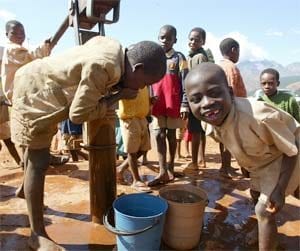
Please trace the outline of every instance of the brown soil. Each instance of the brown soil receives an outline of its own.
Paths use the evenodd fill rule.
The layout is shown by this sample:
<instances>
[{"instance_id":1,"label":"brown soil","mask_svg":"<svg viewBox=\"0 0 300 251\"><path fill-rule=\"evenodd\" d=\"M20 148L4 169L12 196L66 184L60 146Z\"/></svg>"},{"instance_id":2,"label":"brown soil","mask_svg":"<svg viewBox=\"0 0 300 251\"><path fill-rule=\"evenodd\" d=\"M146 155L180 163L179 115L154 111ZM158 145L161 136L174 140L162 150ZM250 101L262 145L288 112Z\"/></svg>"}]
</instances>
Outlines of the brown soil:
<instances>
[{"instance_id":1,"label":"brown soil","mask_svg":"<svg viewBox=\"0 0 300 251\"><path fill-rule=\"evenodd\" d=\"M219 173L220 162L218 144L208 139L206 152L207 168L196 171L185 172L185 177L176 179L171 184L192 184L202 188L208 193L209 203L205 210L203 227L200 241L197 250L257 250L257 244L248 248L245 244L245 236L255 223L252 206L249 195L249 180L241 177L230 179L222 177ZM76 162L71 162L59 167L50 167L46 178L45 197L45 221L47 225L47 231L54 240L68 250L113 250L116 242L114 235L105 230L104 226L95 224L90 221L89 200L88 161L80 160ZM28 250L27 239L30 232L25 201L14 196L15 190L21 182L23 174L21 169L16 166L3 145L0 155L0 202L1 250ZM286 200L286 204L277 217L280 250L299 250L300 220L299 213L300 201L290 195ZM155 148L148 153L149 164L140 167L140 173L144 180L151 180L157 173L157 160ZM118 194L136 192L128 185L118 185ZM176 161L176 171L183 172L182 165L186 164L186 160ZM163 242L161 250L171 250ZM158 194L159 187L155 187L152 194ZM233 160L233 166L237 167L237 163ZM128 174L127 179L130 183L130 175Z\"/></svg>"}]
</instances>

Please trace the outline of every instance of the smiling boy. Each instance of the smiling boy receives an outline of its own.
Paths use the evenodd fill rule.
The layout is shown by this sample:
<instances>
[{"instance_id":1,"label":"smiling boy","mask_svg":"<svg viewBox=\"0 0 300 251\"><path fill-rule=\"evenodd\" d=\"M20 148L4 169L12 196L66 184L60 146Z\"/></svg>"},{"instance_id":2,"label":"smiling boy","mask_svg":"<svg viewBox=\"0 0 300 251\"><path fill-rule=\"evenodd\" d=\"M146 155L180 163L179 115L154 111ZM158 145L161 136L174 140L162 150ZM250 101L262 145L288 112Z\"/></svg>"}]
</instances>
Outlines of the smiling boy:
<instances>
[{"instance_id":1,"label":"smiling boy","mask_svg":"<svg viewBox=\"0 0 300 251\"><path fill-rule=\"evenodd\" d=\"M259 246L259 250L273 250L276 246L276 236L277 230L275 218L275 214L280 211L284 204L285 200L285 194L292 194L299 184L299 168L300 170L299 155L300 126L294 118L281 110L271 106L263 102L255 101L250 102L249 99L233 97L229 91L226 76L221 67L211 63L203 63L194 68L187 76L185 80L186 91L191 110L196 118L213 126L212 131L215 138L224 144L224 145L233 155L236 159L238 163L250 172L250 178L251 188L261 193L256 201L255 212L258 220Z\"/></svg>"}]
</instances>

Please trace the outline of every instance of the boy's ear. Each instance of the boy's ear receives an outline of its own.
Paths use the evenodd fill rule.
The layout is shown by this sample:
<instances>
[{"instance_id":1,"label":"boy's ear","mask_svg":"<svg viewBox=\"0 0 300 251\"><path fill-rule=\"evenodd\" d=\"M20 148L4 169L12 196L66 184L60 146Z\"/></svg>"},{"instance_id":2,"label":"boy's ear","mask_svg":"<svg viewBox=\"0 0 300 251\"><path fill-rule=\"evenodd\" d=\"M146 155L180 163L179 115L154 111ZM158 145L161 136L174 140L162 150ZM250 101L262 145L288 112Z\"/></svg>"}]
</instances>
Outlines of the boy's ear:
<instances>
[{"instance_id":1,"label":"boy's ear","mask_svg":"<svg viewBox=\"0 0 300 251\"><path fill-rule=\"evenodd\" d=\"M278 87L280 85L280 81L278 79L277 84Z\"/></svg>"},{"instance_id":2,"label":"boy's ear","mask_svg":"<svg viewBox=\"0 0 300 251\"><path fill-rule=\"evenodd\" d=\"M144 64L142 63L138 63L134 65L133 66L133 71L134 73L137 69L145 67L144 66Z\"/></svg>"}]
</instances>

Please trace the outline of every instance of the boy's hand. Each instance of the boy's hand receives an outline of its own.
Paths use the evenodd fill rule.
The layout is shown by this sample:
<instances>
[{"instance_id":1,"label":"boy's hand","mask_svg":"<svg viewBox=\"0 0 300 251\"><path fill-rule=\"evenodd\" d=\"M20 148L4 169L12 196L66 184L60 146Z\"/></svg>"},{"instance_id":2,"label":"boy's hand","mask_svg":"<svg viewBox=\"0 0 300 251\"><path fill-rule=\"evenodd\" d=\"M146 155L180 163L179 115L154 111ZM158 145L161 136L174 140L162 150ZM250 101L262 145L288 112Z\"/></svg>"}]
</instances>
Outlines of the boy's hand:
<instances>
[{"instance_id":1,"label":"boy's hand","mask_svg":"<svg viewBox=\"0 0 300 251\"><path fill-rule=\"evenodd\" d=\"M136 98L137 95L139 90L132 89L128 88L122 88L119 93L122 100L123 99L132 99Z\"/></svg>"},{"instance_id":2,"label":"boy's hand","mask_svg":"<svg viewBox=\"0 0 300 251\"><path fill-rule=\"evenodd\" d=\"M47 39L43 42L45 43L49 43L50 45L51 41L51 37Z\"/></svg>"},{"instance_id":3,"label":"boy's hand","mask_svg":"<svg viewBox=\"0 0 300 251\"><path fill-rule=\"evenodd\" d=\"M270 196L270 203L266 209L269 212L273 214L274 214L280 211L285 203L285 195L281 188L277 185L274 190Z\"/></svg>"},{"instance_id":4,"label":"boy's hand","mask_svg":"<svg viewBox=\"0 0 300 251\"><path fill-rule=\"evenodd\" d=\"M49 38L45 40L44 41L45 44L47 44L50 50L51 51L55 45L55 43L54 45L51 41L52 37Z\"/></svg>"}]
</instances>

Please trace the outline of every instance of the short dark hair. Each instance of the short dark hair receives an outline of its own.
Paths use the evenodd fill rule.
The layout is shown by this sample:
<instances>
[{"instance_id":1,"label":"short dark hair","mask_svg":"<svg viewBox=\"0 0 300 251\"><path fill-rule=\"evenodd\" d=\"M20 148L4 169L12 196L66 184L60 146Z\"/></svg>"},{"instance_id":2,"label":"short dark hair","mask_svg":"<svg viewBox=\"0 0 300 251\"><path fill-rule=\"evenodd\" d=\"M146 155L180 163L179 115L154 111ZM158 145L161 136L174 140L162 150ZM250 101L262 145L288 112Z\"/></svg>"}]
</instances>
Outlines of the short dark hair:
<instances>
[{"instance_id":1,"label":"short dark hair","mask_svg":"<svg viewBox=\"0 0 300 251\"><path fill-rule=\"evenodd\" d=\"M278 71L276 69L272 68L267 68L265 69L261 72L260 77L264 74L266 73L274 75L277 81L279 82L280 75Z\"/></svg>"},{"instance_id":2,"label":"short dark hair","mask_svg":"<svg viewBox=\"0 0 300 251\"><path fill-rule=\"evenodd\" d=\"M177 35L177 31L175 27L171 25L165 25L161 27L160 30L164 29L171 32L174 36L176 39Z\"/></svg>"},{"instance_id":3,"label":"short dark hair","mask_svg":"<svg viewBox=\"0 0 300 251\"><path fill-rule=\"evenodd\" d=\"M166 70L166 58L165 53L163 49L158 43L151 41L142 41L130 46L127 51L128 60L129 60L131 64L143 63L144 67L144 73L147 75L162 76L165 74Z\"/></svg>"},{"instance_id":4,"label":"short dark hair","mask_svg":"<svg viewBox=\"0 0 300 251\"><path fill-rule=\"evenodd\" d=\"M202 28L198 27L195 27L190 31L189 35L191 32L198 32L202 38L204 43L205 43L206 39L206 31Z\"/></svg>"},{"instance_id":5,"label":"short dark hair","mask_svg":"<svg viewBox=\"0 0 300 251\"><path fill-rule=\"evenodd\" d=\"M234 48L238 49L239 47L239 43L235 40L232 38L226 38L222 40L219 46L220 50L222 55L228 55L232 48Z\"/></svg>"},{"instance_id":6,"label":"short dark hair","mask_svg":"<svg viewBox=\"0 0 300 251\"><path fill-rule=\"evenodd\" d=\"M9 20L11 21L7 21L5 26L6 32L7 33L8 33L12 26L22 26L24 25L20 22L16 20Z\"/></svg>"}]
</instances>

